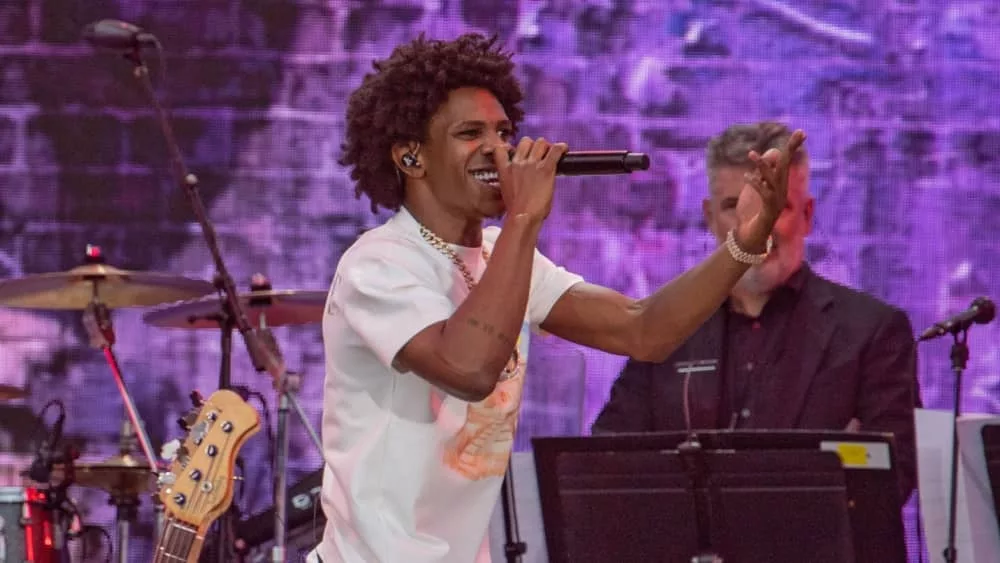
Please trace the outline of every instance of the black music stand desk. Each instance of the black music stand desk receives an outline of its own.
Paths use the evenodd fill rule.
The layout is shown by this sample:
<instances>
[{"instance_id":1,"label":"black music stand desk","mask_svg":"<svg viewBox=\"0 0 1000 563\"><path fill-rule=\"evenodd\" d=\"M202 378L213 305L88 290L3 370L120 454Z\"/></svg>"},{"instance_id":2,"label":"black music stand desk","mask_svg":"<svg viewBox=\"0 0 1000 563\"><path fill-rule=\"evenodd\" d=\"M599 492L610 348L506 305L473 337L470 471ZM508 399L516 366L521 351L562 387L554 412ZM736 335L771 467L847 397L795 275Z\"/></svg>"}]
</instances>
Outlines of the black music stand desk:
<instances>
[{"instance_id":1,"label":"black music stand desk","mask_svg":"<svg viewBox=\"0 0 1000 563\"><path fill-rule=\"evenodd\" d=\"M1000 534L1000 424L987 424L982 427L981 434L983 442L984 453L988 476L990 484L991 497L993 501L994 514L998 522L998 528L997 533Z\"/></svg>"},{"instance_id":2,"label":"black music stand desk","mask_svg":"<svg viewBox=\"0 0 1000 563\"><path fill-rule=\"evenodd\" d=\"M693 443L688 433L678 432L532 439L549 562L564 563L655 561L659 562L794 563L906 563L906 553L891 436L883 434L785 430L781 431L698 431Z\"/></svg>"}]
</instances>

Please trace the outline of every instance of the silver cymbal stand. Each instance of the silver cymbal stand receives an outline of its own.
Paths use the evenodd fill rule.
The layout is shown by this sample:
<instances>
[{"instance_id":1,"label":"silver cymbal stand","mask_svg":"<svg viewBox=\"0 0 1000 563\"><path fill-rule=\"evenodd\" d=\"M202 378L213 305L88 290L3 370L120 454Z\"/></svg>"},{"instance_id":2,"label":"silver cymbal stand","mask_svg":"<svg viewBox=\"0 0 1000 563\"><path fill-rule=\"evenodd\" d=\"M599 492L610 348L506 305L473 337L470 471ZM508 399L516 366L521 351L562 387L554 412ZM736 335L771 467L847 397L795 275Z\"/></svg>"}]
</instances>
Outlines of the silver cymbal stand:
<instances>
[{"instance_id":1,"label":"silver cymbal stand","mask_svg":"<svg viewBox=\"0 0 1000 563\"><path fill-rule=\"evenodd\" d=\"M288 419L290 409L294 409L299 419L315 446L322 456L322 444L318 435L294 397L301 385L301 375L285 370L280 380L277 414L274 476L273 477L274 505L274 545L272 549L272 563L281 563L285 562L287 539L287 468L289 444ZM261 312L259 316L259 327L255 334L272 357L281 361L281 353L273 334L267 325L266 313ZM254 365L258 372L267 371L267 359L251 355ZM262 285L253 289L266 289Z\"/></svg>"},{"instance_id":2,"label":"silver cymbal stand","mask_svg":"<svg viewBox=\"0 0 1000 563\"><path fill-rule=\"evenodd\" d=\"M127 417L152 474L156 475L158 467L149 438L146 432L132 398L128 391L117 359L112 349L115 340L115 336L110 317L110 311L101 301L98 288L99 280L92 280L93 294L92 301L84 311L83 324L88 334L92 346L102 350L109 365L123 401ZM112 502L117 508L116 562L128 563L128 541L130 534L130 526L135 518L138 499L113 497Z\"/></svg>"}]
</instances>

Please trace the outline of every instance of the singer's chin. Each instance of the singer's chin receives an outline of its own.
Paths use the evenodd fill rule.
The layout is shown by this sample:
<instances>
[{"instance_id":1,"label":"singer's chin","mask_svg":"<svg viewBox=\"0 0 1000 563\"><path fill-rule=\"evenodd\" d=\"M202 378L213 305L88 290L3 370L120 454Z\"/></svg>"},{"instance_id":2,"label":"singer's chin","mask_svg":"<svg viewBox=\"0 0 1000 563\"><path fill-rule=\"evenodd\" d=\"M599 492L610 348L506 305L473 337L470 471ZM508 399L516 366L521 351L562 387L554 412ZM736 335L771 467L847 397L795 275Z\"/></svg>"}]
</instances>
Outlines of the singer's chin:
<instances>
[{"instance_id":1,"label":"singer's chin","mask_svg":"<svg viewBox=\"0 0 1000 563\"><path fill-rule=\"evenodd\" d=\"M483 215L488 218L495 219L502 218L506 212L506 207L501 196L497 193L495 198L491 198L485 202L482 208L483 210Z\"/></svg>"}]
</instances>

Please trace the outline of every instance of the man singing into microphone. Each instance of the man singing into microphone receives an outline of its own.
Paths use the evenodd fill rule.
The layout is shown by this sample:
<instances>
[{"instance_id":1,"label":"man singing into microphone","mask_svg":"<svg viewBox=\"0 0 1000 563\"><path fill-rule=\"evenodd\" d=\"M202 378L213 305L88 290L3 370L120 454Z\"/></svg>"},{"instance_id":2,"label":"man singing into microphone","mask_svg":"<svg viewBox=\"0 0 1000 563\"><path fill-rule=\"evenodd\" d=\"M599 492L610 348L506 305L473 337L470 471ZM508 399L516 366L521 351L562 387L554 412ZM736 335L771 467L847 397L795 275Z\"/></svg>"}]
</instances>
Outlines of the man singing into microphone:
<instances>
[{"instance_id":1,"label":"man singing into microphone","mask_svg":"<svg viewBox=\"0 0 1000 563\"><path fill-rule=\"evenodd\" d=\"M749 218L733 226L724 242L705 261L640 301L589 283L557 266L536 250L540 230L550 211L557 165L568 146L539 139L514 139L522 115L522 92L509 55L483 36L465 35L453 41L416 40L397 48L388 59L378 62L349 100L342 164L351 168L357 195L366 194L374 212L383 207L394 214L385 224L364 234L341 258L330 288L323 325L326 371L322 433L326 463L321 501L328 520L322 542L309 556L309 562L488 562L487 527L510 455L523 385L525 326L534 326L573 342L641 360L662 360L693 333L718 307L749 267L766 256L770 232L785 205L789 158L805 139L799 131L782 147L749 157L756 163L737 199ZM503 227L482 228L486 218L501 218Z\"/></svg>"}]
</instances>

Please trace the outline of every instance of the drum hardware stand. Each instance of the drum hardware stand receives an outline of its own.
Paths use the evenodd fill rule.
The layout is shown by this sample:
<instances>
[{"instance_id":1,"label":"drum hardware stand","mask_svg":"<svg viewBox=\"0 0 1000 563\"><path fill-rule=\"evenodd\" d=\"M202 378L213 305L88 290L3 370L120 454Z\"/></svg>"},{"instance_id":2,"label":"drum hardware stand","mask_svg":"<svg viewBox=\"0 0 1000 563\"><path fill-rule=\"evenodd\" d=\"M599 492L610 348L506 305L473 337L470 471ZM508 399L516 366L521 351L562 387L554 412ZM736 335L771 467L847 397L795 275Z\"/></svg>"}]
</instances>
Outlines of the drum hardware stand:
<instances>
[{"instance_id":1,"label":"drum hardware stand","mask_svg":"<svg viewBox=\"0 0 1000 563\"><path fill-rule=\"evenodd\" d=\"M288 407L293 408L307 431L319 454L323 456L322 443L291 391L296 388L297 378L291 377L282 361L263 345L249 323L234 282L226 267L219 248L216 231L210 221L199 193L197 177L187 170L165 110L159 102L149 77L149 70L141 56L142 47L136 39L123 56L134 65L133 75L140 84L153 106L167 146L174 175L186 195L201 229L216 270L216 276L236 328L240 333L252 358L262 360L261 364L270 375L275 389L280 394L278 431L279 443L277 448L276 479L282 486L275 488L275 542L271 559L272 563L284 563L286 559L286 537L285 472L287 457L287 428L285 423Z\"/></svg>"},{"instance_id":2,"label":"drum hardware stand","mask_svg":"<svg viewBox=\"0 0 1000 563\"><path fill-rule=\"evenodd\" d=\"M165 520L165 511L163 503L158 491L156 491L150 495L151 502L153 506L154 513L153 546L159 545L166 521Z\"/></svg>"},{"instance_id":3,"label":"drum hardware stand","mask_svg":"<svg viewBox=\"0 0 1000 563\"><path fill-rule=\"evenodd\" d=\"M92 342L103 351L123 400L128 420L134 431L140 447L151 471L155 473L158 466L149 439L141 422L138 412L125 384L121 369L112 349L114 337L110 322L109 311L97 300L95 287L95 301L84 313L84 324L89 325L93 322L99 332L95 333L88 327ZM103 341L95 343L94 334L99 336Z\"/></svg>"},{"instance_id":4,"label":"drum hardware stand","mask_svg":"<svg viewBox=\"0 0 1000 563\"><path fill-rule=\"evenodd\" d=\"M115 562L120 563L128 563L128 551L131 523L136 521L140 501L136 494L125 492L112 492L109 504L116 507L116 529Z\"/></svg>"},{"instance_id":5,"label":"drum hardware stand","mask_svg":"<svg viewBox=\"0 0 1000 563\"><path fill-rule=\"evenodd\" d=\"M83 321L92 345L102 350L110 368L123 401L127 417L126 425L131 425L131 429L153 474L157 473L158 465L152 447L132 398L128 391L117 359L112 349L116 339L108 308L100 300L98 280L92 280L93 295L91 304L84 310ZM112 493L110 503L117 508L116 520L117 538L117 562L128 563L128 539L130 531L130 524L136 520L139 500L137 495ZM87 255L89 263L102 261L99 251L96 247L88 246Z\"/></svg>"},{"instance_id":6,"label":"drum hardware stand","mask_svg":"<svg viewBox=\"0 0 1000 563\"><path fill-rule=\"evenodd\" d=\"M283 563L287 540L287 467L289 444L288 421L290 408L294 407L301 422L322 456L322 446L319 438L293 396L301 387L301 378L299 374L286 370L281 375L276 388L279 395L277 413L274 475L273 480L274 508L275 512L274 533L275 542L272 551L272 563ZM261 339L262 346L271 358L283 363L282 355L273 334L267 325L266 313L262 311L259 316L259 327L256 331L256 336ZM252 291L268 291L272 289L271 285L264 275L259 274L254 276L251 286ZM251 354L251 359L258 372L268 371L268 358ZM251 298L250 305L262 307L270 304L270 298Z\"/></svg>"},{"instance_id":7,"label":"drum hardware stand","mask_svg":"<svg viewBox=\"0 0 1000 563\"><path fill-rule=\"evenodd\" d=\"M115 555L117 563L126 563L128 559L128 544L131 533L131 525L137 519L140 500L137 492L128 490L111 490L108 504L116 507L116 536ZM140 433L135 431L135 425L127 421L123 421L119 444L119 453L123 456L130 454L133 449L133 441L142 441ZM158 525L162 514L162 503L160 503L156 521ZM155 530L154 535L154 540L158 540L160 530Z\"/></svg>"}]
</instances>

